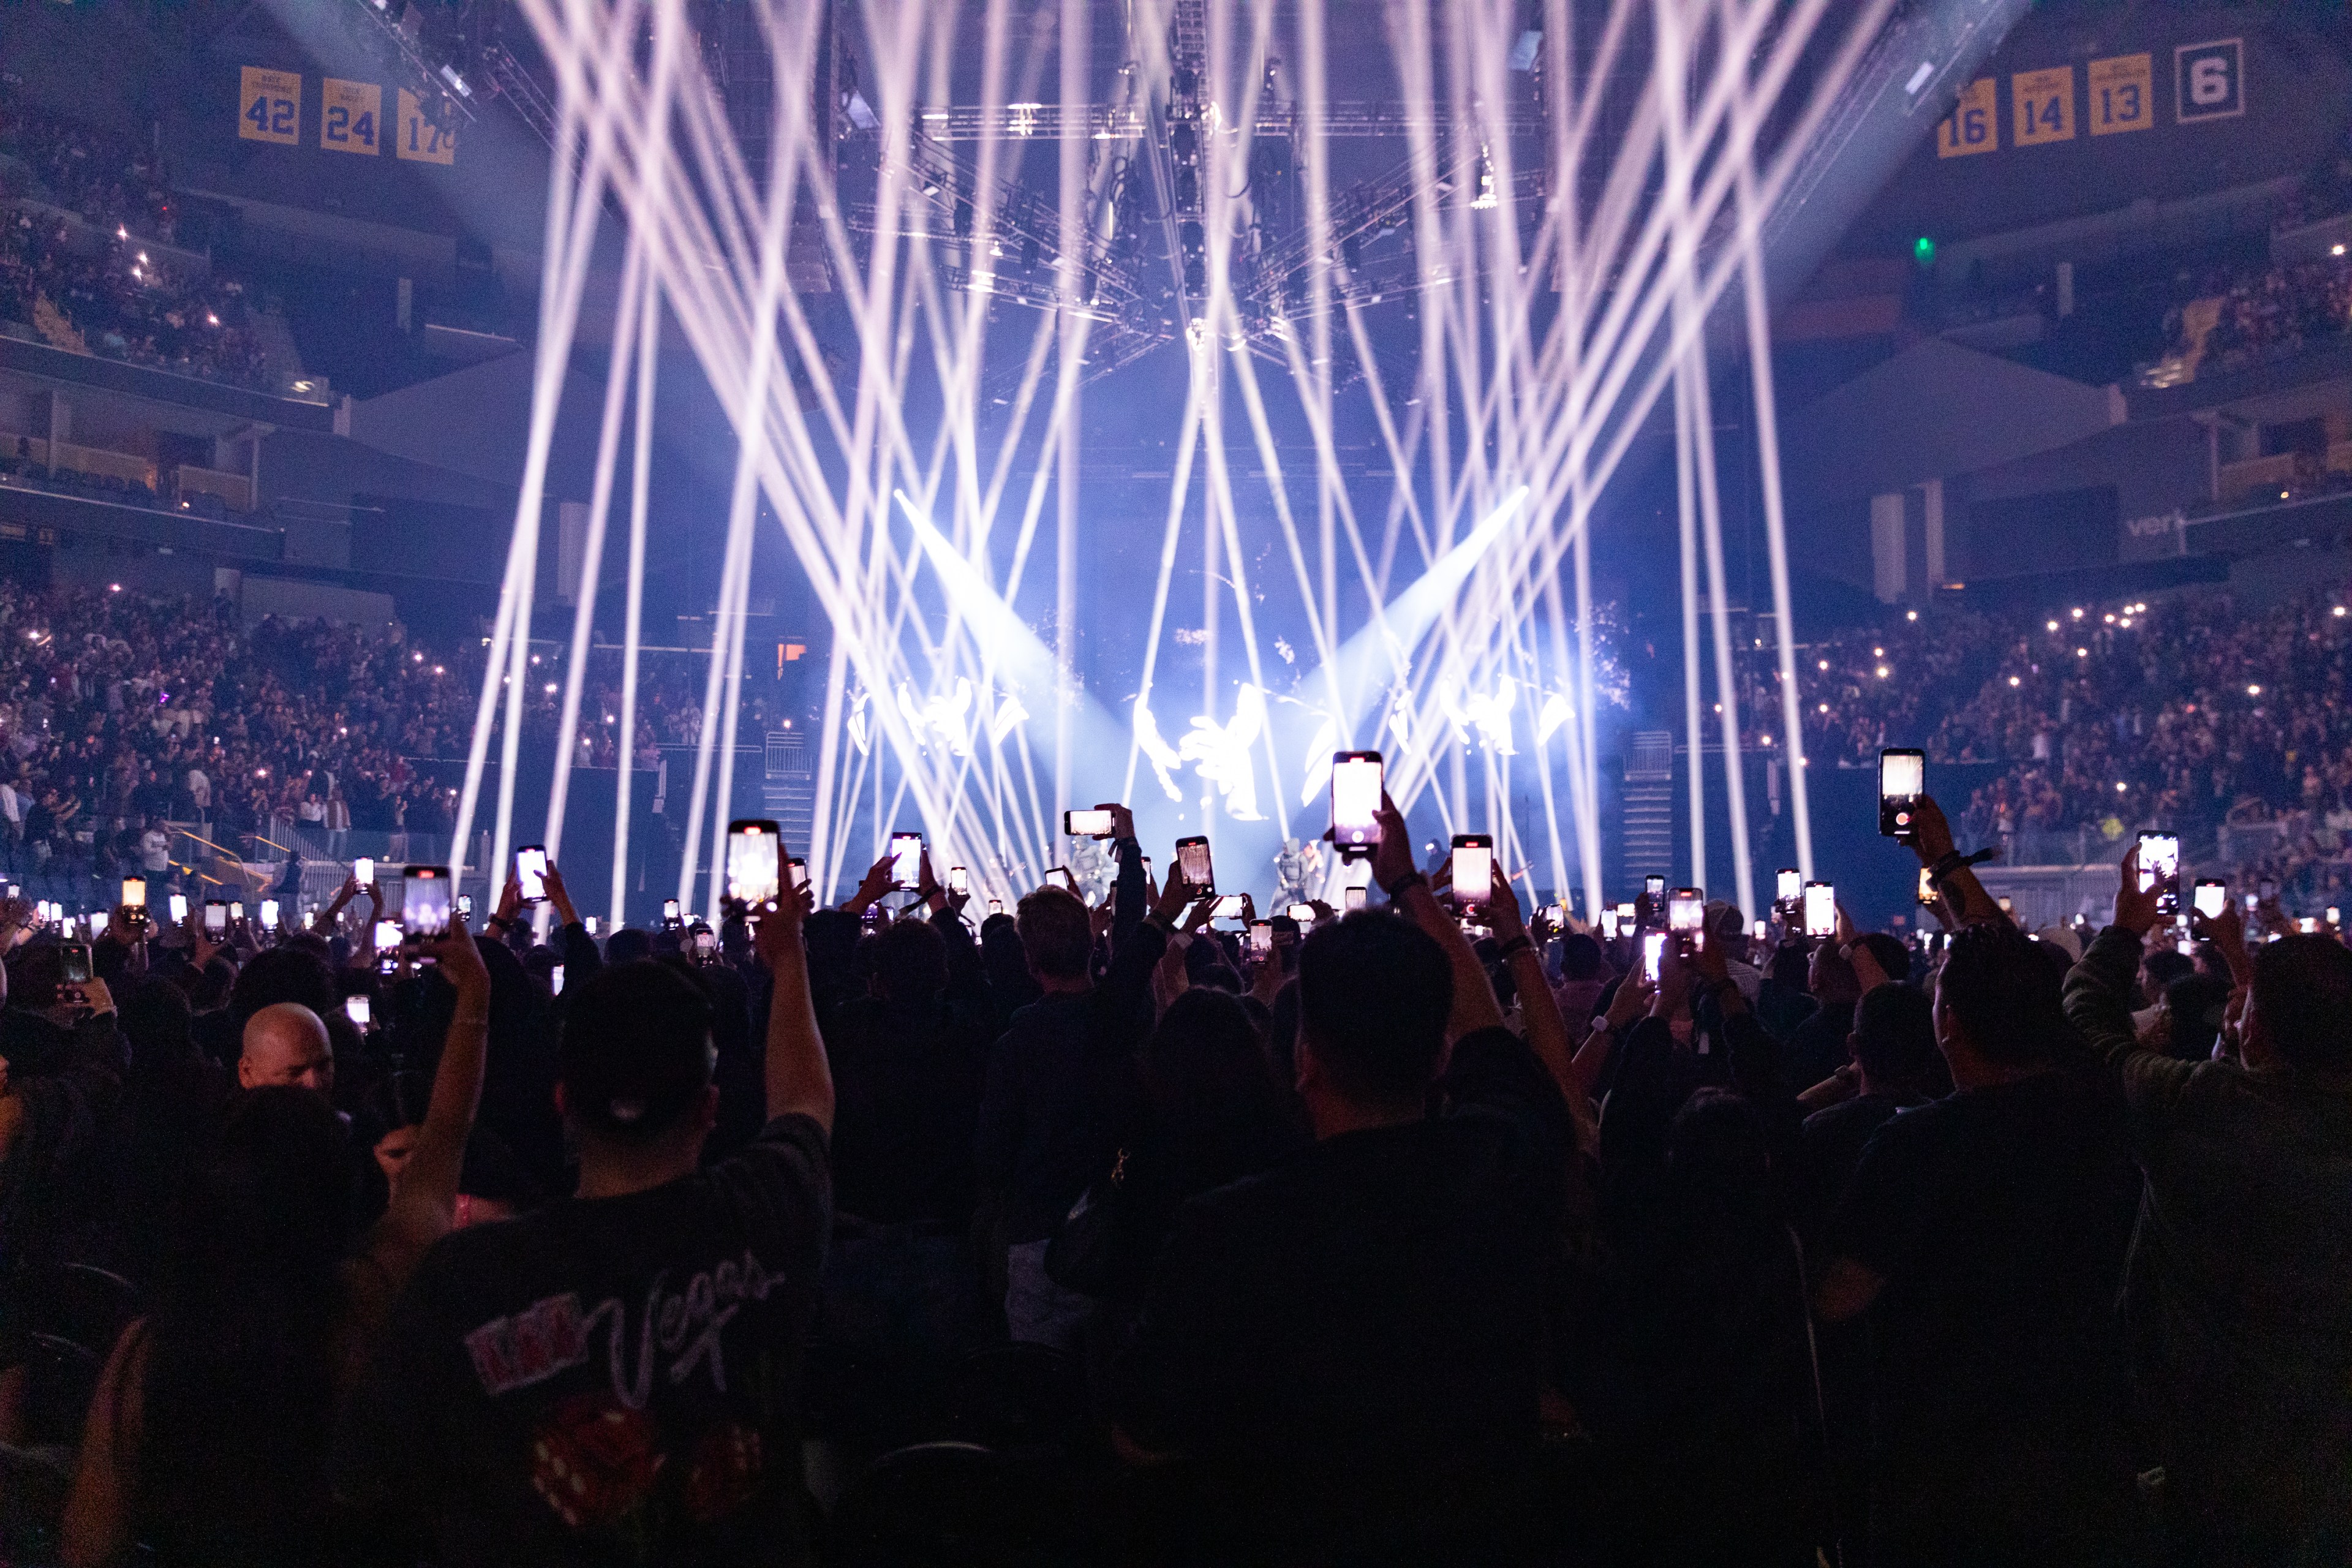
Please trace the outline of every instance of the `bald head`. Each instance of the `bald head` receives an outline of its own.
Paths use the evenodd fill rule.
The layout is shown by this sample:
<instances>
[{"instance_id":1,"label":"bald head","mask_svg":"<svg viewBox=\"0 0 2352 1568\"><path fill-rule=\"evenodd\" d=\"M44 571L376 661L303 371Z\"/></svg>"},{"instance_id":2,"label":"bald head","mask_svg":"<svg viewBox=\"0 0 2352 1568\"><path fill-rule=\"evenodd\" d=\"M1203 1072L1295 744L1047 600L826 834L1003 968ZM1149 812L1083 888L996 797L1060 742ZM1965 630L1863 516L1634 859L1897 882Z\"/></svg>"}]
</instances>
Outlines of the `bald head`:
<instances>
[{"instance_id":1,"label":"bald head","mask_svg":"<svg viewBox=\"0 0 2352 1568\"><path fill-rule=\"evenodd\" d=\"M326 1027L315 1013L298 1003L279 1003L256 1011L244 1029L238 1071L242 1088L299 1087L323 1094L331 1089L333 1076L331 1047Z\"/></svg>"}]
</instances>

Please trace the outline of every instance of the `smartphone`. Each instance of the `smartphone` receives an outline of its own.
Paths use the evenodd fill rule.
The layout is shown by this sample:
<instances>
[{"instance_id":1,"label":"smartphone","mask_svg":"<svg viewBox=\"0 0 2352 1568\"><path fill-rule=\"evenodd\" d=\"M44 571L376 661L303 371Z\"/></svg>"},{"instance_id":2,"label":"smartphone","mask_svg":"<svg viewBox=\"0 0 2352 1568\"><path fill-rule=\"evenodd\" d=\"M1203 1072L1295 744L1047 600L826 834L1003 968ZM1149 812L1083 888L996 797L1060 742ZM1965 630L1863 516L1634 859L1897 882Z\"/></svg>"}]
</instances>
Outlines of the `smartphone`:
<instances>
[{"instance_id":1,"label":"smartphone","mask_svg":"<svg viewBox=\"0 0 2352 1568\"><path fill-rule=\"evenodd\" d=\"M563 964L558 963L551 967L550 975L551 994L562 995L564 987L565 969Z\"/></svg>"},{"instance_id":2,"label":"smartphone","mask_svg":"<svg viewBox=\"0 0 2352 1568\"><path fill-rule=\"evenodd\" d=\"M1286 910L1287 918L1299 926L1311 925L1317 918L1314 907L1311 903L1295 902L1288 905Z\"/></svg>"},{"instance_id":3,"label":"smartphone","mask_svg":"<svg viewBox=\"0 0 2352 1568\"><path fill-rule=\"evenodd\" d=\"M94 938L104 935L110 922L110 917L108 911L93 911L89 917L90 935Z\"/></svg>"},{"instance_id":4,"label":"smartphone","mask_svg":"<svg viewBox=\"0 0 2352 1568\"><path fill-rule=\"evenodd\" d=\"M1793 868L1781 868L1776 871L1776 884L1775 903L1784 909L1794 909L1801 900L1802 879L1801 869Z\"/></svg>"},{"instance_id":5,"label":"smartphone","mask_svg":"<svg viewBox=\"0 0 2352 1568\"><path fill-rule=\"evenodd\" d=\"M780 826L769 819L739 819L729 823L725 868L728 904L738 910L771 905L780 899L782 848Z\"/></svg>"},{"instance_id":6,"label":"smartphone","mask_svg":"<svg viewBox=\"0 0 2352 1568\"><path fill-rule=\"evenodd\" d=\"M1211 846L1205 836L1179 838L1176 842L1178 864L1186 885L1198 896L1205 896L1214 892L1214 883Z\"/></svg>"},{"instance_id":7,"label":"smartphone","mask_svg":"<svg viewBox=\"0 0 2352 1568\"><path fill-rule=\"evenodd\" d=\"M401 927L409 938L420 941L436 940L447 932L453 917L453 896L449 868L436 865L414 865L404 868Z\"/></svg>"},{"instance_id":8,"label":"smartphone","mask_svg":"<svg viewBox=\"0 0 2352 1568\"><path fill-rule=\"evenodd\" d=\"M1833 936L1836 927L1836 909L1833 885L1816 881L1805 883L1802 891L1802 909L1805 935L1809 938L1826 939Z\"/></svg>"},{"instance_id":9,"label":"smartphone","mask_svg":"<svg viewBox=\"0 0 2352 1568\"><path fill-rule=\"evenodd\" d=\"M1644 877L1644 894L1654 900L1663 896L1665 890L1665 877L1661 874L1652 874Z\"/></svg>"},{"instance_id":10,"label":"smartphone","mask_svg":"<svg viewBox=\"0 0 2352 1568\"><path fill-rule=\"evenodd\" d=\"M345 999L344 1010L349 1020L356 1026L363 1030L372 1026L372 1001L366 994L355 994Z\"/></svg>"},{"instance_id":11,"label":"smartphone","mask_svg":"<svg viewBox=\"0 0 2352 1568\"><path fill-rule=\"evenodd\" d=\"M519 847L515 853L516 877L521 899L525 905L533 905L545 901L546 895L545 879L548 864L547 851L542 845Z\"/></svg>"},{"instance_id":12,"label":"smartphone","mask_svg":"<svg viewBox=\"0 0 2352 1568\"><path fill-rule=\"evenodd\" d=\"M1916 749L1887 748L1880 752L1880 835L1906 841L1914 837L1914 816L1916 801L1924 793L1924 752Z\"/></svg>"},{"instance_id":13,"label":"smartphone","mask_svg":"<svg viewBox=\"0 0 2352 1568\"><path fill-rule=\"evenodd\" d=\"M1615 906L1615 911L1621 933L1629 934L1636 929L1636 905L1632 902L1622 902Z\"/></svg>"},{"instance_id":14,"label":"smartphone","mask_svg":"<svg viewBox=\"0 0 2352 1568\"><path fill-rule=\"evenodd\" d=\"M2209 921L2220 918L2227 907L2228 897L2225 881L2218 879L2200 879L2196 881L2194 890L2194 907L2196 914Z\"/></svg>"},{"instance_id":15,"label":"smartphone","mask_svg":"<svg viewBox=\"0 0 2352 1568\"><path fill-rule=\"evenodd\" d=\"M2297 921L2297 930L2301 934L2315 934L2319 929L2317 919L2311 917L2301 917Z\"/></svg>"},{"instance_id":16,"label":"smartphone","mask_svg":"<svg viewBox=\"0 0 2352 1568\"><path fill-rule=\"evenodd\" d=\"M1369 889L1361 886L1348 886L1343 890L1343 911L1350 912L1366 909Z\"/></svg>"},{"instance_id":17,"label":"smartphone","mask_svg":"<svg viewBox=\"0 0 2352 1568\"><path fill-rule=\"evenodd\" d=\"M698 960L707 963L716 959L719 949L719 941L717 933L706 927L695 931L693 934L695 952Z\"/></svg>"},{"instance_id":18,"label":"smartphone","mask_svg":"<svg viewBox=\"0 0 2352 1568\"><path fill-rule=\"evenodd\" d=\"M184 922L188 910L188 901L185 894L175 893L169 895L168 907L171 921L175 924Z\"/></svg>"},{"instance_id":19,"label":"smartphone","mask_svg":"<svg viewBox=\"0 0 2352 1568\"><path fill-rule=\"evenodd\" d=\"M216 941L226 936L228 923L228 910L226 901L208 900L205 904L203 921L205 931L208 939Z\"/></svg>"},{"instance_id":20,"label":"smartphone","mask_svg":"<svg viewBox=\"0 0 2352 1568\"><path fill-rule=\"evenodd\" d=\"M92 977L90 952L87 944L79 941L67 941L62 946L63 976L68 984L86 984Z\"/></svg>"},{"instance_id":21,"label":"smartphone","mask_svg":"<svg viewBox=\"0 0 2352 1568\"><path fill-rule=\"evenodd\" d=\"M680 906L678 900L672 899L664 900L663 905L662 922L665 927L675 927L680 923Z\"/></svg>"},{"instance_id":22,"label":"smartphone","mask_svg":"<svg viewBox=\"0 0 2352 1568\"><path fill-rule=\"evenodd\" d=\"M145 879L141 877L130 877L122 879L120 903L129 908L143 910L146 904L147 888Z\"/></svg>"},{"instance_id":23,"label":"smartphone","mask_svg":"<svg viewBox=\"0 0 2352 1568\"><path fill-rule=\"evenodd\" d=\"M1108 809L1097 809L1065 810L1063 821L1063 830L1066 836L1076 837L1105 838L1113 832L1113 815Z\"/></svg>"},{"instance_id":24,"label":"smartphone","mask_svg":"<svg viewBox=\"0 0 2352 1568\"><path fill-rule=\"evenodd\" d=\"M1697 889L1684 888L1675 889L1668 899L1668 931L1677 936L1688 935L1694 939L1690 945L1695 949L1703 945L1705 906L1705 894Z\"/></svg>"},{"instance_id":25,"label":"smartphone","mask_svg":"<svg viewBox=\"0 0 2352 1568\"><path fill-rule=\"evenodd\" d=\"M992 897L988 901L988 908L990 915L997 915L1003 913L1003 906L1002 900Z\"/></svg>"},{"instance_id":26,"label":"smartphone","mask_svg":"<svg viewBox=\"0 0 2352 1568\"><path fill-rule=\"evenodd\" d=\"M598 917L592 915L584 918L584 928L586 934L593 938L599 934L599 921Z\"/></svg>"},{"instance_id":27,"label":"smartphone","mask_svg":"<svg viewBox=\"0 0 2352 1568\"><path fill-rule=\"evenodd\" d=\"M373 886L374 882L374 863L372 858L361 857L354 859L352 876L356 885L362 888Z\"/></svg>"},{"instance_id":28,"label":"smartphone","mask_svg":"<svg viewBox=\"0 0 2352 1568\"><path fill-rule=\"evenodd\" d=\"M231 922L241 923L245 918L245 908L241 900L231 900L229 906Z\"/></svg>"},{"instance_id":29,"label":"smartphone","mask_svg":"<svg viewBox=\"0 0 2352 1568\"><path fill-rule=\"evenodd\" d=\"M259 915L260 922L266 930L273 931L278 927L279 900L272 899L262 900L259 906Z\"/></svg>"},{"instance_id":30,"label":"smartphone","mask_svg":"<svg viewBox=\"0 0 2352 1568\"><path fill-rule=\"evenodd\" d=\"M919 886L924 842L919 833L897 832L890 836L889 846L893 889L910 889Z\"/></svg>"},{"instance_id":31,"label":"smartphone","mask_svg":"<svg viewBox=\"0 0 2352 1568\"><path fill-rule=\"evenodd\" d=\"M2328 906L2326 914L2326 924L2332 929L2340 926L2340 910L2338 906Z\"/></svg>"},{"instance_id":32,"label":"smartphone","mask_svg":"<svg viewBox=\"0 0 2352 1568\"><path fill-rule=\"evenodd\" d=\"M1644 981L1654 986L1661 982L1666 932L1652 931L1643 936L1642 942L1642 973Z\"/></svg>"},{"instance_id":33,"label":"smartphone","mask_svg":"<svg viewBox=\"0 0 2352 1568\"><path fill-rule=\"evenodd\" d=\"M968 868L961 866L951 866L949 871L948 887L950 893L958 895L968 895L970 890Z\"/></svg>"},{"instance_id":34,"label":"smartphone","mask_svg":"<svg viewBox=\"0 0 2352 1568\"><path fill-rule=\"evenodd\" d=\"M1919 867L1916 892L1916 902L1923 907L1933 906L1937 897L1937 891L1932 880L1929 868Z\"/></svg>"},{"instance_id":35,"label":"smartphone","mask_svg":"<svg viewBox=\"0 0 2352 1568\"><path fill-rule=\"evenodd\" d=\"M1249 928L1249 943L1253 954L1263 957L1271 952L1273 944L1273 930L1270 921L1262 920L1252 922Z\"/></svg>"},{"instance_id":36,"label":"smartphone","mask_svg":"<svg viewBox=\"0 0 2352 1568\"><path fill-rule=\"evenodd\" d=\"M469 921L474 914L474 901L471 895L462 893L457 897L456 905L458 918Z\"/></svg>"},{"instance_id":37,"label":"smartphone","mask_svg":"<svg viewBox=\"0 0 2352 1568\"><path fill-rule=\"evenodd\" d=\"M1344 859L1369 856L1380 838L1378 814L1382 795L1384 776L1381 754L1376 751L1336 753L1333 760L1331 784L1332 842Z\"/></svg>"},{"instance_id":38,"label":"smartphone","mask_svg":"<svg viewBox=\"0 0 2352 1568\"><path fill-rule=\"evenodd\" d=\"M787 864L792 887L796 890L806 889L810 883L809 872L804 859L795 858L788 859Z\"/></svg>"},{"instance_id":39,"label":"smartphone","mask_svg":"<svg viewBox=\"0 0 2352 1568\"><path fill-rule=\"evenodd\" d=\"M1244 900L1243 895L1229 895L1219 899L1213 909L1212 919L1237 920L1243 917L1244 910Z\"/></svg>"},{"instance_id":40,"label":"smartphone","mask_svg":"<svg viewBox=\"0 0 2352 1568\"><path fill-rule=\"evenodd\" d=\"M1493 842L1491 835L1456 835L1452 837L1452 889L1457 906L1481 907L1492 897Z\"/></svg>"},{"instance_id":41,"label":"smartphone","mask_svg":"<svg viewBox=\"0 0 2352 1568\"><path fill-rule=\"evenodd\" d=\"M2137 861L2139 891L2154 891L2158 894L2159 916L2168 919L2179 911L2179 842L2177 834L2144 831L2138 833Z\"/></svg>"},{"instance_id":42,"label":"smartphone","mask_svg":"<svg viewBox=\"0 0 2352 1568\"><path fill-rule=\"evenodd\" d=\"M1599 923L1599 934L1602 941L1614 941L1619 934L1619 920L1615 908L1604 908L1601 913Z\"/></svg>"}]
</instances>

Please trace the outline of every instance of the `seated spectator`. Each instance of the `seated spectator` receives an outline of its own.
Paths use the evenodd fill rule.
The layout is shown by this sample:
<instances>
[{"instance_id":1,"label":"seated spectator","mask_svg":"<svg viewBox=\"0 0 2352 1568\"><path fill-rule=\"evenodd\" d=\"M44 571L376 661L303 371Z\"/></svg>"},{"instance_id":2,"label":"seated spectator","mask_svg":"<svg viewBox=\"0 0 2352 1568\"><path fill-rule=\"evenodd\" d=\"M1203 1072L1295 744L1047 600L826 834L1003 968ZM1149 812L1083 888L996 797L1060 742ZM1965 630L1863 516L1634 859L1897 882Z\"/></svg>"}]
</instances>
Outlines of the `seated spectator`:
<instances>
[{"instance_id":1,"label":"seated spectator","mask_svg":"<svg viewBox=\"0 0 2352 1568\"><path fill-rule=\"evenodd\" d=\"M790 900L760 921L759 943L776 982L764 1054L768 1126L747 1150L704 1169L699 1155L717 1117L710 1003L687 978L659 962L604 967L567 998L557 1093L581 1159L574 1199L510 1223L459 1232L436 1248L403 1296L349 1426L342 1489L378 1528L415 1542L439 1563L567 1563L617 1553L673 1562L804 1561L809 1552L797 1411L799 1347L812 1322L833 1212L827 1153L835 1092L811 1005L798 901Z\"/></svg>"}]
</instances>

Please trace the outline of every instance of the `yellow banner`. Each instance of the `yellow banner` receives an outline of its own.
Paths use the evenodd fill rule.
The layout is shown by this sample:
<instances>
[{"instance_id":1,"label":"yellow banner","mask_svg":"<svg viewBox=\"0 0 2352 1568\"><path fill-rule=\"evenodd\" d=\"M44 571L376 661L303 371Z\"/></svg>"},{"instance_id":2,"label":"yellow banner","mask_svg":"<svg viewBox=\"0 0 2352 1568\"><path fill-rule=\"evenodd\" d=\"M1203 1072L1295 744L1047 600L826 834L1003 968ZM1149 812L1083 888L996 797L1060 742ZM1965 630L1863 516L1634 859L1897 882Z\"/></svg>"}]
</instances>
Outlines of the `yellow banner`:
<instances>
[{"instance_id":1,"label":"yellow banner","mask_svg":"<svg viewBox=\"0 0 2352 1568\"><path fill-rule=\"evenodd\" d=\"M241 68L241 79L238 137L291 146L299 143L302 79L300 74L249 66Z\"/></svg>"},{"instance_id":2,"label":"yellow banner","mask_svg":"<svg viewBox=\"0 0 2352 1568\"><path fill-rule=\"evenodd\" d=\"M381 88L374 83L358 83L329 78L323 80L320 145L324 149L373 156L380 153Z\"/></svg>"}]
</instances>

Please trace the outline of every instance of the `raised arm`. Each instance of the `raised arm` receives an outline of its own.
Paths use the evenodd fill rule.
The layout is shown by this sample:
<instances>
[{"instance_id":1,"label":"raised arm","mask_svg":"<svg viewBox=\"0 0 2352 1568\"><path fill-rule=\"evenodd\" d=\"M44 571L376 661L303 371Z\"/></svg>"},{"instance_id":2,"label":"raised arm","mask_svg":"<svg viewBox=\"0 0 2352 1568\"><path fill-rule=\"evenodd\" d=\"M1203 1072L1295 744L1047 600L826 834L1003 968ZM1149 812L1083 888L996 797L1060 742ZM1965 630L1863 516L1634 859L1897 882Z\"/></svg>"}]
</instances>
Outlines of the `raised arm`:
<instances>
[{"instance_id":1,"label":"raised arm","mask_svg":"<svg viewBox=\"0 0 2352 1568\"><path fill-rule=\"evenodd\" d=\"M804 910L802 894L787 889L782 900L761 910L755 931L757 948L770 968L772 983L765 1055L766 1109L769 1120L791 1114L806 1114L830 1135L835 1113L835 1091L827 1058L814 1016L803 931Z\"/></svg>"},{"instance_id":2,"label":"raised arm","mask_svg":"<svg viewBox=\"0 0 2352 1568\"><path fill-rule=\"evenodd\" d=\"M464 1153L475 1123L481 1095L488 1034L490 984L488 969L470 932L460 921L431 948L440 973L456 990L456 1003L417 1141L388 1209L371 1237L369 1252L384 1269L390 1286L396 1290L427 1247L451 1227Z\"/></svg>"},{"instance_id":3,"label":"raised arm","mask_svg":"<svg viewBox=\"0 0 2352 1568\"><path fill-rule=\"evenodd\" d=\"M1428 882L1414 864L1411 841L1402 816L1384 791L1379 816L1381 837L1373 854L1374 878L1387 893L1392 905L1435 941L1445 952L1454 973L1454 1002L1447 1027L1448 1046L1478 1029L1504 1026L1503 1012L1473 947L1454 920L1441 906Z\"/></svg>"},{"instance_id":4,"label":"raised arm","mask_svg":"<svg viewBox=\"0 0 2352 1568\"><path fill-rule=\"evenodd\" d=\"M1501 945L1501 954L1512 975L1519 1001L1527 1045L1565 1096L1573 1098L1582 1091L1574 1073L1568 1030L1545 971L1541 955L1524 925L1515 892L1498 862L1492 867L1492 886L1487 905L1488 921Z\"/></svg>"},{"instance_id":5,"label":"raised arm","mask_svg":"<svg viewBox=\"0 0 2352 1568\"><path fill-rule=\"evenodd\" d=\"M1950 905L1950 923L1965 924L1979 921L2007 921L1996 900L1984 889L1972 867L1957 863L1958 856L1948 822L1933 798L1924 794L1917 797L1914 812L1915 832L1911 846L1924 867L1936 876L1940 906Z\"/></svg>"}]
</instances>

